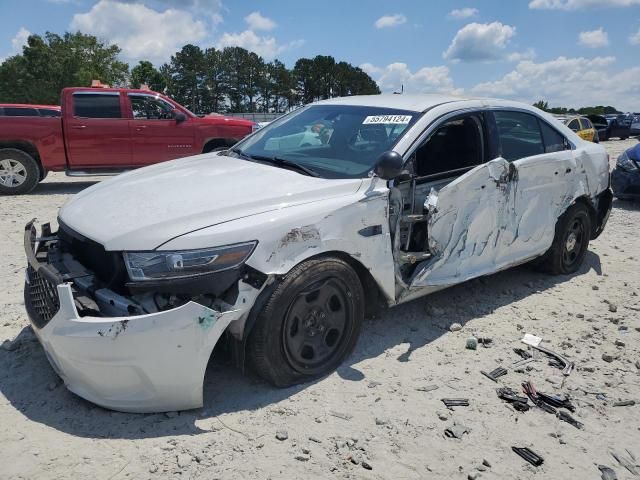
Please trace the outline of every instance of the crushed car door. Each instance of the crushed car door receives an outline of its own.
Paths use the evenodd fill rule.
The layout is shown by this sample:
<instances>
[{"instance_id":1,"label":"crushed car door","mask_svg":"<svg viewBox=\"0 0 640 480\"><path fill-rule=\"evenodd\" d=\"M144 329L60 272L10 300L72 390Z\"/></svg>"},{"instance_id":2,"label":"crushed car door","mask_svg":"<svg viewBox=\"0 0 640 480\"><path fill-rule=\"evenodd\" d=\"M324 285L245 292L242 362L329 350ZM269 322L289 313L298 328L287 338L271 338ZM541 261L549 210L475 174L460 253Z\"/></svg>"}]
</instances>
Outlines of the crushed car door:
<instances>
[{"instance_id":1,"label":"crushed car door","mask_svg":"<svg viewBox=\"0 0 640 480\"><path fill-rule=\"evenodd\" d=\"M576 182L575 159L563 136L531 114L504 111L494 112L502 156L477 167L437 191L433 190L424 203L428 215L428 246L431 257L416 268L410 283L410 287L439 286L450 285L516 265L544 253L552 243L557 219L573 200L581 182Z\"/></svg>"}]
</instances>

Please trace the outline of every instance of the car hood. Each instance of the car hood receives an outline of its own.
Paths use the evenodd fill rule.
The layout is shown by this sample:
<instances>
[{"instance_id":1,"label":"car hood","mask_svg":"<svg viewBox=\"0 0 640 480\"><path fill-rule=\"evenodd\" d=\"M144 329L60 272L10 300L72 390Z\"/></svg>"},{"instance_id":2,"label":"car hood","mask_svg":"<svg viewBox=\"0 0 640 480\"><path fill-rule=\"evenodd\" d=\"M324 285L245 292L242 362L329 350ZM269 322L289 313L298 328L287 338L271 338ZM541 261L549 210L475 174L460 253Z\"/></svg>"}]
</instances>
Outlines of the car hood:
<instances>
[{"instance_id":1,"label":"car hood","mask_svg":"<svg viewBox=\"0 0 640 480\"><path fill-rule=\"evenodd\" d=\"M78 233L101 244L108 250L152 250L172 239L203 228L245 217L302 204L355 193L361 187L362 179L331 180L306 176L290 170L217 154L206 154L163 163L126 173L92 186L73 197L60 211L59 218L67 226ZM259 239L259 229L255 237Z\"/></svg>"}]
</instances>

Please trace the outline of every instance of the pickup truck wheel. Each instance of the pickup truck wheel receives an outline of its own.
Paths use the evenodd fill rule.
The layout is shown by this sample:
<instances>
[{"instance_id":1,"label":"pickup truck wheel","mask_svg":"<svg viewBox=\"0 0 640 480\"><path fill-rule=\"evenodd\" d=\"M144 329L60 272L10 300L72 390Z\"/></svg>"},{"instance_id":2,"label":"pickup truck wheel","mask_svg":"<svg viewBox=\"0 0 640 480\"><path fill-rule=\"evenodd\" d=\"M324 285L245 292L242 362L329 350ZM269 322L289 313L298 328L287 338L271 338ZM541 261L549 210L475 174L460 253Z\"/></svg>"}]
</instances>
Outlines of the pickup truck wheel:
<instances>
[{"instance_id":1,"label":"pickup truck wheel","mask_svg":"<svg viewBox=\"0 0 640 480\"><path fill-rule=\"evenodd\" d=\"M542 270L552 274L570 274L576 272L582 264L585 258L591 233L591 218L587 207L581 203L575 203L557 220L554 240L552 246L542 258L538 265Z\"/></svg>"},{"instance_id":2,"label":"pickup truck wheel","mask_svg":"<svg viewBox=\"0 0 640 480\"><path fill-rule=\"evenodd\" d=\"M336 258L312 259L299 265L286 275L270 296L260 313L248 341L248 353L255 371L266 380L280 388L311 380L330 373L345 359L355 346L364 316L364 291L358 276L346 262Z\"/></svg>"},{"instance_id":3,"label":"pickup truck wheel","mask_svg":"<svg viewBox=\"0 0 640 480\"><path fill-rule=\"evenodd\" d=\"M2 149L0 152L0 194L7 195L14 195L27 193L33 190L40 180L40 172L37 163L29 154L17 149Z\"/></svg>"}]
</instances>

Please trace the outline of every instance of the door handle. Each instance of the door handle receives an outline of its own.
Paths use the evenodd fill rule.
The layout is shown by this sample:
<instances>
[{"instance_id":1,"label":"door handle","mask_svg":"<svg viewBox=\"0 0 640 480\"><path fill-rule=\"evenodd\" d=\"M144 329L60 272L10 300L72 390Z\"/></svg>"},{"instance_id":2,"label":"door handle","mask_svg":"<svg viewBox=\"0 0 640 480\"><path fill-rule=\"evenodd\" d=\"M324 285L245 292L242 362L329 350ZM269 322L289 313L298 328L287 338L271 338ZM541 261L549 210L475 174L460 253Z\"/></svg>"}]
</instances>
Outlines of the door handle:
<instances>
[{"instance_id":1,"label":"door handle","mask_svg":"<svg viewBox=\"0 0 640 480\"><path fill-rule=\"evenodd\" d=\"M84 129L88 127L85 125L75 125L73 126L72 127L72 128L77 129Z\"/></svg>"},{"instance_id":2,"label":"door handle","mask_svg":"<svg viewBox=\"0 0 640 480\"><path fill-rule=\"evenodd\" d=\"M139 132L147 128L147 126L145 125L141 125L136 127L136 131Z\"/></svg>"}]
</instances>

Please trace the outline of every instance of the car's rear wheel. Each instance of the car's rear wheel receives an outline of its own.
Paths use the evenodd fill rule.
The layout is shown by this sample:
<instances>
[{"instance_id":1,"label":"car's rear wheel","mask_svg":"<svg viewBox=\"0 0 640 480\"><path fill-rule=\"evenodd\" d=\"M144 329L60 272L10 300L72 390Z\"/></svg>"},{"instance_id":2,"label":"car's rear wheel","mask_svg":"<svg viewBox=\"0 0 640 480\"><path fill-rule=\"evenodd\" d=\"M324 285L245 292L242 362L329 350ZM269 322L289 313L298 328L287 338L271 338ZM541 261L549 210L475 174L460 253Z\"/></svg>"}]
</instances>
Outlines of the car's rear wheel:
<instances>
[{"instance_id":1,"label":"car's rear wheel","mask_svg":"<svg viewBox=\"0 0 640 480\"><path fill-rule=\"evenodd\" d=\"M364 316L364 292L357 273L343 260L332 257L309 260L294 268L280 283L270 295L258 316L256 325L250 334L248 342L248 354L255 370L260 376L276 386L284 387L310 380L330 373L345 359L355 346Z\"/></svg>"},{"instance_id":2,"label":"car's rear wheel","mask_svg":"<svg viewBox=\"0 0 640 480\"><path fill-rule=\"evenodd\" d=\"M23 151L16 149L2 149L0 152L0 194L7 195L14 195L27 193L33 190L40 180L40 172L37 163L30 155Z\"/></svg>"},{"instance_id":3,"label":"car's rear wheel","mask_svg":"<svg viewBox=\"0 0 640 480\"><path fill-rule=\"evenodd\" d=\"M551 248L547 251L538 264L541 269L553 274L570 274L576 272L582 264L585 258L591 233L591 217L587 207L581 203L576 203L570 207L558 220L556 224L555 235Z\"/></svg>"}]
</instances>

